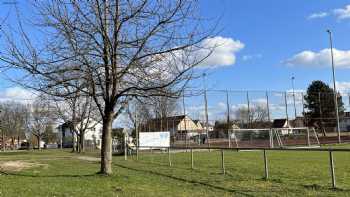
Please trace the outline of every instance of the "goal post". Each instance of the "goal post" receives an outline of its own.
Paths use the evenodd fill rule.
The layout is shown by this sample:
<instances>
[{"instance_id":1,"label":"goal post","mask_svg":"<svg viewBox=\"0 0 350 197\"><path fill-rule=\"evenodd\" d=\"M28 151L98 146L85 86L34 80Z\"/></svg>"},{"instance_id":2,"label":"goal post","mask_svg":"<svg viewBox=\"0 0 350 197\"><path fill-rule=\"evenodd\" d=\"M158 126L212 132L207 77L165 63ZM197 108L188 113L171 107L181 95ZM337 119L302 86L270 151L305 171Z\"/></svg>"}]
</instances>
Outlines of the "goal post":
<instances>
[{"instance_id":1,"label":"goal post","mask_svg":"<svg viewBox=\"0 0 350 197\"><path fill-rule=\"evenodd\" d=\"M283 147L320 147L320 143L316 132L314 128L312 127L298 127L296 128L273 128L275 134L279 139L282 146Z\"/></svg>"},{"instance_id":2,"label":"goal post","mask_svg":"<svg viewBox=\"0 0 350 197\"><path fill-rule=\"evenodd\" d=\"M268 128L266 129L232 129L231 132L230 139L236 146L236 148L240 148L255 147L264 148L273 147L273 137L272 130Z\"/></svg>"},{"instance_id":3,"label":"goal post","mask_svg":"<svg viewBox=\"0 0 350 197\"><path fill-rule=\"evenodd\" d=\"M255 129L231 129L229 137L229 143L231 147L242 148L252 147L263 148L288 147L319 147L320 143L316 132L314 128L302 127L297 128L277 128Z\"/></svg>"}]
</instances>

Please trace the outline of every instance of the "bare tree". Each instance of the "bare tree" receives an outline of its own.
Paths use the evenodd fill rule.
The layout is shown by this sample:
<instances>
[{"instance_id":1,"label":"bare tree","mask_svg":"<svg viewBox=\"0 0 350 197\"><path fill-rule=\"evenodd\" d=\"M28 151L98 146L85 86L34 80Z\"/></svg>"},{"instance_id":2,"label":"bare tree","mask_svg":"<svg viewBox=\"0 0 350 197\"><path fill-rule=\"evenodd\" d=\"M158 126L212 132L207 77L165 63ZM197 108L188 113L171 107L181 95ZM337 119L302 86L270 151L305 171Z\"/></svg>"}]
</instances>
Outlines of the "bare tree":
<instances>
[{"instance_id":1,"label":"bare tree","mask_svg":"<svg viewBox=\"0 0 350 197\"><path fill-rule=\"evenodd\" d=\"M252 107L251 108L250 106L249 111L247 107L240 107L235 113L236 118L237 118L242 121L242 122L247 124L247 126L252 127L257 127L261 126L265 127L269 126L268 119L268 111L266 106L258 105Z\"/></svg>"},{"instance_id":2,"label":"bare tree","mask_svg":"<svg viewBox=\"0 0 350 197\"><path fill-rule=\"evenodd\" d=\"M4 32L9 47L7 52L0 55L1 60L7 63L8 68L19 68L25 71L28 75L21 78L21 83L26 86L53 95L63 97L72 97L64 89L68 87L93 98L103 121L101 160L100 173L105 174L112 174L112 141L111 137L112 123L124 110L130 100L136 97L166 96L171 97L182 92L183 88L193 76L192 68L200 63L211 54L212 48L203 49L201 42L212 34L214 28L204 32L210 25L202 25L203 20L197 18L197 2L193 0L177 0L173 1L163 0L142 0L138 1L122 0L84 0L80 1L72 0L50 0L46 1L35 1L34 8L39 17L34 24L41 29L41 42L33 42L33 36L29 36L21 22L19 26L19 35L14 36L9 33ZM171 95L163 89L167 87L173 88ZM78 80L84 83L74 83Z\"/></svg>"},{"instance_id":3,"label":"bare tree","mask_svg":"<svg viewBox=\"0 0 350 197\"><path fill-rule=\"evenodd\" d=\"M0 103L0 122L1 130L3 135L1 140L3 145L6 140L6 138L11 140L11 148L15 150L15 142L17 139L17 145L19 145L20 138L24 137L25 126L24 122L25 120L25 116L26 106L23 104L16 102L2 102L4 103Z\"/></svg>"},{"instance_id":4,"label":"bare tree","mask_svg":"<svg viewBox=\"0 0 350 197\"><path fill-rule=\"evenodd\" d=\"M161 130L166 128L167 121L167 117L171 116L175 113L178 106L178 97L173 96L173 97L160 96L143 98L135 99L129 103L128 108L127 106L126 112L131 123L134 131L136 131L136 127L139 126L139 129L147 129L143 127L152 119L159 119L161 125L158 125ZM134 137L137 135L133 131L132 136Z\"/></svg>"},{"instance_id":5,"label":"bare tree","mask_svg":"<svg viewBox=\"0 0 350 197\"><path fill-rule=\"evenodd\" d=\"M43 102L43 100L37 100L30 104L27 109L29 113L26 113L27 117L26 116L25 122L27 129L28 132L34 136L35 136L37 143L38 149L41 150L40 141L41 143L42 139L46 136L46 131L48 131L48 127L49 127L53 124L54 120L52 109L52 108L47 102Z\"/></svg>"},{"instance_id":6,"label":"bare tree","mask_svg":"<svg viewBox=\"0 0 350 197\"><path fill-rule=\"evenodd\" d=\"M55 102L55 106L57 115L57 118L62 120L66 123L70 123L72 135L77 137L76 142L74 136L73 139L74 140L73 147L73 151L76 151L80 153L85 152L84 142L85 140L85 136L86 132L96 127L97 124L101 122L100 116L99 115L95 104L91 97L87 96L81 96L79 92L74 92L71 94L75 96L66 97L65 99L59 98L55 98L49 99ZM66 91L69 91L68 87Z\"/></svg>"}]
</instances>

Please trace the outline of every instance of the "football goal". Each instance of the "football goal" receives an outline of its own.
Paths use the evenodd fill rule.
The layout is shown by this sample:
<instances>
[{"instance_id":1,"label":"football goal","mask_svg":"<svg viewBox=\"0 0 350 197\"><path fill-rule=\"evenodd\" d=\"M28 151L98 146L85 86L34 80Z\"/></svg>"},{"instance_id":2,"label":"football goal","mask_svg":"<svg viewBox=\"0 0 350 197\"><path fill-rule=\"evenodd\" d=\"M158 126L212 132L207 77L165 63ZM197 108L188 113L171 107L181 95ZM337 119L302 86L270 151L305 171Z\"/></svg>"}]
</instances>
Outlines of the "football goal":
<instances>
[{"instance_id":1,"label":"football goal","mask_svg":"<svg viewBox=\"0 0 350 197\"><path fill-rule=\"evenodd\" d=\"M320 145L316 132L313 128L303 127L298 128L279 128L257 129L231 129L229 136L229 147L246 148L250 147L254 148L256 147L260 148L264 148L285 147L319 147Z\"/></svg>"}]
</instances>

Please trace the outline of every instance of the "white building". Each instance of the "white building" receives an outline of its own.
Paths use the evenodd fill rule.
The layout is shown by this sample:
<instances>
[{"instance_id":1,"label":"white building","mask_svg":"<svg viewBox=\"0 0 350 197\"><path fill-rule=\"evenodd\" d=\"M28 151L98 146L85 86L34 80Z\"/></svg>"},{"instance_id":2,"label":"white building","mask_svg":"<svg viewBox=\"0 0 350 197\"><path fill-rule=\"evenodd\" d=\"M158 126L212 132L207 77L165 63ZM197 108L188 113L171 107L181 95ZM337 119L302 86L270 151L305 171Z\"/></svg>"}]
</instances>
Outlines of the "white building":
<instances>
[{"instance_id":1,"label":"white building","mask_svg":"<svg viewBox=\"0 0 350 197\"><path fill-rule=\"evenodd\" d=\"M203 124L198 121L193 121L189 116L185 115L180 115L178 116L174 116L168 117L161 119L153 119L149 121L144 125L141 126L141 131L144 132L152 132L165 131L169 131L172 137L173 136L184 136L186 135L190 137L191 136L198 135L198 134L203 132L204 130L203 126L201 125Z\"/></svg>"},{"instance_id":2,"label":"white building","mask_svg":"<svg viewBox=\"0 0 350 197\"><path fill-rule=\"evenodd\" d=\"M350 131L350 112L344 112L344 116L341 118L340 119L339 126L341 131Z\"/></svg>"},{"instance_id":3,"label":"white building","mask_svg":"<svg viewBox=\"0 0 350 197\"><path fill-rule=\"evenodd\" d=\"M282 132L279 134L286 135L290 134L291 130L290 131L291 125L287 119L274 119L272 127L275 129L278 129Z\"/></svg>"},{"instance_id":4,"label":"white building","mask_svg":"<svg viewBox=\"0 0 350 197\"><path fill-rule=\"evenodd\" d=\"M102 123L90 120L87 124L85 119L83 123L79 122L76 126L75 130L79 132L81 126L85 127L84 143L89 146L93 146L99 149L101 148L102 140ZM61 141L61 144L65 147L72 147L74 143L77 139L77 135L73 132L73 127L71 122L65 122L57 127L58 132L58 136Z\"/></svg>"}]
</instances>

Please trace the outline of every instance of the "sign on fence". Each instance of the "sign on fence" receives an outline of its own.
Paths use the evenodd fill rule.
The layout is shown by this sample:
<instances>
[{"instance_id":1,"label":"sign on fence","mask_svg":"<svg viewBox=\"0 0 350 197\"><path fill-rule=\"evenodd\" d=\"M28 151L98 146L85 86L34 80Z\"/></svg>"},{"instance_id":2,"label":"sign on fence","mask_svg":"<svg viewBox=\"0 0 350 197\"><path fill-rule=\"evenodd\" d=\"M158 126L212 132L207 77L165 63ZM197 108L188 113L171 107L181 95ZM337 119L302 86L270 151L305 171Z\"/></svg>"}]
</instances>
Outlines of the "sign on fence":
<instances>
[{"instance_id":1,"label":"sign on fence","mask_svg":"<svg viewBox=\"0 0 350 197\"><path fill-rule=\"evenodd\" d=\"M139 145L141 148L139 149L147 149L143 147L170 147L170 132L140 132L139 135Z\"/></svg>"}]
</instances>

